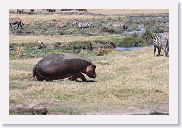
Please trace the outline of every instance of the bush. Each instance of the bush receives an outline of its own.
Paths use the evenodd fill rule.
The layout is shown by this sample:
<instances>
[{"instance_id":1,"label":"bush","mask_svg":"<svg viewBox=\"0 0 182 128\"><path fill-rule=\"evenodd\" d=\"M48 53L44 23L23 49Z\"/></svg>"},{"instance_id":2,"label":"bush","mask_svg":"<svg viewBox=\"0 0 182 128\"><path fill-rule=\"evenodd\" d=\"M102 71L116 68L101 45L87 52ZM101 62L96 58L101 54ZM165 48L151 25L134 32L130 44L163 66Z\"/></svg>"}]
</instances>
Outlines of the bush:
<instances>
[{"instance_id":1,"label":"bush","mask_svg":"<svg viewBox=\"0 0 182 128\"><path fill-rule=\"evenodd\" d=\"M104 32L111 33L111 34L115 33L115 34L120 32L120 30L116 28L109 26L105 27L103 27L102 30Z\"/></svg>"},{"instance_id":2,"label":"bush","mask_svg":"<svg viewBox=\"0 0 182 128\"><path fill-rule=\"evenodd\" d=\"M137 35L136 34L128 36L127 36L122 39L121 42L117 43L119 47L131 47L144 46L145 45L144 40L141 35Z\"/></svg>"},{"instance_id":3,"label":"bush","mask_svg":"<svg viewBox=\"0 0 182 128\"><path fill-rule=\"evenodd\" d=\"M111 52L113 50L109 49L103 48L98 48L96 52L96 55L99 56L103 56Z\"/></svg>"},{"instance_id":4,"label":"bush","mask_svg":"<svg viewBox=\"0 0 182 128\"><path fill-rule=\"evenodd\" d=\"M115 36L117 37L113 37L111 38L112 42L113 42L117 45L121 43L119 42L122 42L124 38L124 36Z\"/></svg>"},{"instance_id":5,"label":"bush","mask_svg":"<svg viewBox=\"0 0 182 128\"><path fill-rule=\"evenodd\" d=\"M148 30L146 30L146 32L142 34L142 38L144 39L146 43L144 44L149 45L150 45L153 40L154 34L154 33Z\"/></svg>"}]
</instances>

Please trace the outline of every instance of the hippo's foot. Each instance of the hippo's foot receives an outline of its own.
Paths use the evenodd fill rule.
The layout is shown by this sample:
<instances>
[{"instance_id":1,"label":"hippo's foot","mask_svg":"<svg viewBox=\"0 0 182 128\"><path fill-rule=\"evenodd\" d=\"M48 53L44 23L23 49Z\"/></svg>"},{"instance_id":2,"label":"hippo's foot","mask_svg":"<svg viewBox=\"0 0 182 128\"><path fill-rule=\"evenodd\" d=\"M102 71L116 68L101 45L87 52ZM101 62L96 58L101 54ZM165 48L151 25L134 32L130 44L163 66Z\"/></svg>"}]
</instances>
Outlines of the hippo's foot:
<instances>
[{"instance_id":1,"label":"hippo's foot","mask_svg":"<svg viewBox=\"0 0 182 128\"><path fill-rule=\"evenodd\" d=\"M74 74L68 78L70 81L74 81L78 78L77 75Z\"/></svg>"},{"instance_id":2,"label":"hippo's foot","mask_svg":"<svg viewBox=\"0 0 182 128\"><path fill-rule=\"evenodd\" d=\"M45 79L39 76L36 76L36 79L39 81L43 81Z\"/></svg>"},{"instance_id":3,"label":"hippo's foot","mask_svg":"<svg viewBox=\"0 0 182 128\"><path fill-rule=\"evenodd\" d=\"M48 82L53 82L53 80L47 79L45 80Z\"/></svg>"},{"instance_id":4,"label":"hippo's foot","mask_svg":"<svg viewBox=\"0 0 182 128\"><path fill-rule=\"evenodd\" d=\"M83 82L87 82L87 80L81 80L83 81L77 80L77 78L70 77L68 78L70 81Z\"/></svg>"},{"instance_id":5,"label":"hippo's foot","mask_svg":"<svg viewBox=\"0 0 182 128\"><path fill-rule=\"evenodd\" d=\"M87 80L83 74L81 73L78 73L74 74L68 78L69 80L74 81L81 82L77 80L77 78L79 78L83 81L82 82L87 82Z\"/></svg>"},{"instance_id":6,"label":"hippo's foot","mask_svg":"<svg viewBox=\"0 0 182 128\"><path fill-rule=\"evenodd\" d=\"M88 81L82 73L80 73L79 72L78 77L81 78L82 82L88 82Z\"/></svg>"},{"instance_id":7,"label":"hippo's foot","mask_svg":"<svg viewBox=\"0 0 182 128\"><path fill-rule=\"evenodd\" d=\"M71 81L74 81L76 79L72 79L74 78L72 77L67 78Z\"/></svg>"}]
</instances>

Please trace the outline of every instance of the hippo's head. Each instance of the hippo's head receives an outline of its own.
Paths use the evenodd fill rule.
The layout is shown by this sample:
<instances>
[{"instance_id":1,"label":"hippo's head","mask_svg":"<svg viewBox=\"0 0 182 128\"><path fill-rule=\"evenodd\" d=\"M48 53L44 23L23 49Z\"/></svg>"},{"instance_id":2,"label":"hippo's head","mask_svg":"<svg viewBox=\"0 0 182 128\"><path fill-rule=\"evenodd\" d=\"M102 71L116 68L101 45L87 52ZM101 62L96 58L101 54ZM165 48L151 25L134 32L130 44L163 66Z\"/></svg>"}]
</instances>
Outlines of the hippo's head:
<instances>
[{"instance_id":1,"label":"hippo's head","mask_svg":"<svg viewBox=\"0 0 182 128\"><path fill-rule=\"evenodd\" d=\"M95 71L96 65L88 65L86 68L85 74L89 77L92 78L96 78L96 74Z\"/></svg>"}]
</instances>

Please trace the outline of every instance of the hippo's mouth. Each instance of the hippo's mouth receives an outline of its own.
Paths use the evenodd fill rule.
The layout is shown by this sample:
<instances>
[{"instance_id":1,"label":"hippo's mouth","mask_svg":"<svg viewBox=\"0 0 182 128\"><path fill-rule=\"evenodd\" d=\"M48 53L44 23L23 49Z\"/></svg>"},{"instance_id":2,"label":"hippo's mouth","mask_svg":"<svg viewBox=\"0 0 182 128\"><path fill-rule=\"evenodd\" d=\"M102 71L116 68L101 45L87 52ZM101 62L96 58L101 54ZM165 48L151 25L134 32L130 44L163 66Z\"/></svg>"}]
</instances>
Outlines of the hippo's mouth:
<instances>
[{"instance_id":1,"label":"hippo's mouth","mask_svg":"<svg viewBox=\"0 0 182 128\"><path fill-rule=\"evenodd\" d=\"M95 74L90 78L94 78L95 79L96 78L96 74Z\"/></svg>"}]
</instances>

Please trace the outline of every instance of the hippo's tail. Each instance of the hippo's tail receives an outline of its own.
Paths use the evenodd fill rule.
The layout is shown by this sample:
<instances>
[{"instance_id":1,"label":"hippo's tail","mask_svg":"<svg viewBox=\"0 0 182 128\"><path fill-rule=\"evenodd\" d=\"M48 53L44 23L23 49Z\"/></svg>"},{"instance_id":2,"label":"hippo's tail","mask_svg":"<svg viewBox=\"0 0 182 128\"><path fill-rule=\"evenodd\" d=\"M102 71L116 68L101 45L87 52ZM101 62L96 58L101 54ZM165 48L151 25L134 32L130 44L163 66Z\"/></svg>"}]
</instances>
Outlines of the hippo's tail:
<instances>
[{"instance_id":1,"label":"hippo's tail","mask_svg":"<svg viewBox=\"0 0 182 128\"><path fill-rule=\"evenodd\" d=\"M37 76L36 75L36 67L34 67L33 70L33 77Z\"/></svg>"}]
</instances>

